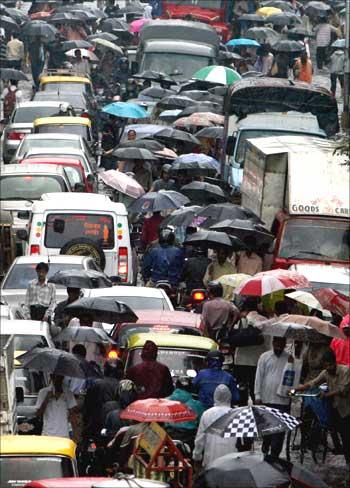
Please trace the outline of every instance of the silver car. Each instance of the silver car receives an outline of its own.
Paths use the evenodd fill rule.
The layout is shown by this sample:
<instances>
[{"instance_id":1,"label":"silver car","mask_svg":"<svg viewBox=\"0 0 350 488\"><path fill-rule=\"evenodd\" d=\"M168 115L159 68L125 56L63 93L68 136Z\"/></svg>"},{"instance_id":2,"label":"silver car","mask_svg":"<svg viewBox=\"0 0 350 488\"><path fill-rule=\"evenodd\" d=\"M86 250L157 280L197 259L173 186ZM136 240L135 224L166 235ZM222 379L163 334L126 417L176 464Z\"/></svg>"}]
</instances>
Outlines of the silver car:
<instances>
[{"instance_id":1,"label":"silver car","mask_svg":"<svg viewBox=\"0 0 350 488\"><path fill-rule=\"evenodd\" d=\"M48 117L58 115L62 110L65 111L65 115L74 115L74 111L68 104L64 104L60 101L30 101L19 103L14 110L10 118L9 122L4 129L2 138L3 152L3 159L5 164L9 163L14 155L21 141L25 135L33 131L33 124L35 119L41 117Z\"/></svg>"}]
</instances>

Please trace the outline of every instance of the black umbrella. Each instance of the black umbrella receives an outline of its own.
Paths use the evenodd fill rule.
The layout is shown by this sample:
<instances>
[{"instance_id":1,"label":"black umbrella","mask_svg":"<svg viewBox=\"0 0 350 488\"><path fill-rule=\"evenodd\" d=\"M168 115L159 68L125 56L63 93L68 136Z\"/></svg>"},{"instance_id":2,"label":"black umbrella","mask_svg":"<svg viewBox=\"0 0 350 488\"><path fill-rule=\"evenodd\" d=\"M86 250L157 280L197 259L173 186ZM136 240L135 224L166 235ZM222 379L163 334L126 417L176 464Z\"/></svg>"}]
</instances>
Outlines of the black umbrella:
<instances>
[{"instance_id":1,"label":"black umbrella","mask_svg":"<svg viewBox=\"0 0 350 488\"><path fill-rule=\"evenodd\" d=\"M156 139L160 139L161 141L172 142L177 141L193 145L191 146L196 146L200 145L200 141L196 137L191 134L187 132L176 129L168 127L160 131L155 134L154 137Z\"/></svg>"},{"instance_id":2,"label":"black umbrella","mask_svg":"<svg viewBox=\"0 0 350 488\"><path fill-rule=\"evenodd\" d=\"M74 14L73 12L60 12L54 14L48 18L48 22L54 24L58 23L59 24L73 24L79 22L81 22L81 19Z\"/></svg>"},{"instance_id":3,"label":"black umbrella","mask_svg":"<svg viewBox=\"0 0 350 488\"><path fill-rule=\"evenodd\" d=\"M62 44L62 49L64 52L69 51L73 49L89 49L93 47L93 45L87 41L83 40L74 40L70 41L64 41Z\"/></svg>"},{"instance_id":4,"label":"black umbrella","mask_svg":"<svg viewBox=\"0 0 350 488\"><path fill-rule=\"evenodd\" d=\"M303 26L298 26L288 30L287 35L290 39L298 40L302 40L306 37L315 37L315 33Z\"/></svg>"},{"instance_id":5,"label":"black umbrella","mask_svg":"<svg viewBox=\"0 0 350 488\"><path fill-rule=\"evenodd\" d=\"M122 148L114 150L112 154L117 158L121 160L154 160L158 157L148 150L143 148L135 147L135 145L131 147Z\"/></svg>"},{"instance_id":6,"label":"black umbrella","mask_svg":"<svg viewBox=\"0 0 350 488\"><path fill-rule=\"evenodd\" d=\"M247 237L255 239L257 245L260 245L266 243L270 244L273 241L274 237L269 231L260 225L253 222L249 220L233 219L227 219L210 226L210 229L220 231L226 232L231 235L234 235L244 241Z\"/></svg>"},{"instance_id":7,"label":"black umbrella","mask_svg":"<svg viewBox=\"0 0 350 488\"><path fill-rule=\"evenodd\" d=\"M128 5L128 6L118 9L117 13L119 14L117 15L136 14L143 14L144 10L144 7L136 5Z\"/></svg>"},{"instance_id":8,"label":"black umbrella","mask_svg":"<svg viewBox=\"0 0 350 488\"><path fill-rule=\"evenodd\" d=\"M88 41L90 41L97 38L106 40L114 43L118 40L117 36L111 33L107 32L100 32L100 33L89 35L87 38Z\"/></svg>"},{"instance_id":9,"label":"black umbrella","mask_svg":"<svg viewBox=\"0 0 350 488\"><path fill-rule=\"evenodd\" d=\"M103 11L98 8L93 6L89 6L88 9L90 11L99 19L103 19L107 18L107 16ZM85 6L84 8L86 8Z\"/></svg>"},{"instance_id":10,"label":"black umbrella","mask_svg":"<svg viewBox=\"0 0 350 488\"><path fill-rule=\"evenodd\" d=\"M138 138L140 139L128 141L123 143L118 146L118 149L134 147L132 148L143 148L153 152L157 151L161 151L163 150L165 146L159 142L153 139L142 138Z\"/></svg>"},{"instance_id":11,"label":"black umbrella","mask_svg":"<svg viewBox=\"0 0 350 488\"><path fill-rule=\"evenodd\" d=\"M305 13L308 15L313 16L324 15L328 13L331 9L331 6L321 1L309 1L305 6Z\"/></svg>"},{"instance_id":12,"label":"black umbrella","mask_svg":"<svg viewBox=\"0 0 350 488\"><path fill-rule=\"evenodd\" d=\"M215 204L209 205L201 210L198 215L206 218L201 227L209 228L216 223L226 219L240 219L244 220L249 219L256 223L262 224L261 220L252 212L244 207L236 205L229 203L225 203L221 204Z\"/></svg>"},{"instance_id":13,"label":"black umbrella","mask_svg":"<svg viewBox=\"0 0 350 488\"><path fill-rule=\"evenodd\" d=\"M21 364L23 368L65 376L81 378L85 378L86 375L79 359L74 355L68 352L59 349L51 348L46 348L37 347L16 358Z\"/></svg>"},{"instance_id":14,"label":"black umbrella","mask_svg":"<svg viewBox=\"0 0 350 488\"><path fill-rule=\"evenodd\" d=\"M223 105L223 97L218 95L215 95L211 93L210 94L208 90L190 90L182 92L181 91L181 96L185 96L199 102L212 102Z\"/></svg>"},{"instance_id":15,"label":"black umbrella","mask_svg":"<svg viewBox=\"0 0 350 488\"><path fill-rule=\"evenodd\" d=\"M103 32L110 32L114 30L115 29L128 31L128 24L124 21L119 19L113 18L109 18L104 20L100 23L100 27Z\"/></svg>"},{"instance_id":16,"label":"black umbrella","mask_svg":"<svg viewBox=\"0 0 350 488\"><path fill-rule=\"evenodd\" d=\"M194 206L189 206L175 210L168 216L163 220L160 226L162 227L173 226L190 226L195 222L193 222L196 217L197 213L203 207L196 205L192 205ZM192 225L195 226L197 225Z\"/></svg>"},{"instance_id":17,"label":"black umbrella","mask_svg":"<svg viewBox=\"0 0 350 488\"><path fill-rule=\"evenodd\" d=\"M172 176L181 176L179 175L188 176L212 176L212 177L216 175L217 171L213 166L213 165L208 162L190 161L192 162L176 162L172 165L171 172Z\"/></svg>"},{"instance_id":18,"label":"black umbrella","mask_svg":"<svg viewBox=\"0 0 350 488\"><path fill-rule=\"evenodd\" d=\"M226 96L228 92L229 86L225 86L222 85L214 87L208 89L209 93L219 96L225 97Z\"/></svg>"},{"instance_id":19,"label":"black umbrella","mask_svg":"<svg viewBox=\"0 0 350 488\"><path fill-rule=\"evenodd\" d=\"M48 281L55 284L75 288L98 288L111 287L112 283L104 273L98 271L92 270L85 270L73 269L71 270L57 271Z\"/></svg>"},{"instance_id":20,"label":"black umbrella","mask_svg":"<svg viewBox=\"0 0 350 488\"><path fill-rule=\"evenodd\" d=\"M4 15L0 15L0 24L3 29L7 32L17 32L19 29L19 27L16 21L12 18L8 16Z\"/></svg>"},{"instance_id":21,"label":"black umbrella","mask_svg":"<svg viewBox=\"0 0 350 488\"><path fill-rule=\"evenodd\" d=\"M160 83L161 82L166 82L170 84L176 85L176 81L175 81L169 76L165 73L152 70L145 70L145 71L133 75L133 78L139 79L143 79Z\"/></svg>"},{"instance_id":22,"label":"black umbrella","mask_svg":"<svg viewBox=\"0 0 350 488\"><path fill-rule=\"evenodd\" d=\"M203 128L196 133L194 137L201 138L222 139L223 139L224 135L224 128L220 126L214 127L216 126L212 127L207 127Z\"/></svg>"},{"instance_id":23,"label":"black umbrella","mask_svg":"<svg viewBox=\"0 0 350 488\"><path fill-rule=\"evenodd\" d=\"M5 80L15 80L20 81L25 80L23 81L28 81L27 77L22 71L14 69L6 68L1 68L0 71L0 79Z\"/></svg>"},{"instance_id":24,"label":"black umbrella","mask_svg":"<svg viewBox=\"0 0 350 488\"><path fill-rule=\"evenodd\" d=\"M136 200L129 206L128 210L134 213L161 212L159 211L174 209L182 207L190 202L188 198L180 193L173 191L166 191L162 190L158 192L149 192L145 194L141 197Z\"/></svg>"},{"instance_id":25,"label":"black umbrella","mask_svg":"<svg viewBox=\"0 0 350 488\"><path fill-rule=\"evenodd\" d=\"M286 39L288 40L281 40L274 44L273 44L272 48L275 52L290 53L299 53L305 50L305 46L300 44L296 41Z\"/></svg>"},{"instance_id":26,"label":"black umbrella","mask_svg":"<svg viewBox=\"0 0 350 488\"><path fill-rule=\"evenodd\" d=\"M191 201L199 205L209 203L218 203L227 201L227 197L222 189L217 185L210 184L206 182L194 181L180 188L180 192L187 196Z\"/></svg>"},{"instance_id":27,"label":"black umbrella","mask_svg":"<svg viewBox=\"0 0 350 488\"><path fill-rule=\"evenodd\" d=\"M201 101L203 102L198 102L198 104L191 105L187 107L180 112L177 118L186 117L196 113L209 113L207 112L219 114L221 115L223 112L223 106L216 103L210 102L205 102Z\"/></svg>"},{"instance_id":28,"label":"black umbrella","mask_svg":"<svg viewBox=\"0 0 350 488\"><path fill-rule=\"evenodd\" d=\"M40 20L33 20L27 22L23 27L22 31L24 35L29 38L42 37L49 41L54 40L56 35L59 31L53 26L44 21Z\"/></svg>"},{"instance_id":29,"label":"black umbrella","mask_svg":"<svg viewBox=\"0 0 350 488\"><path fill-rule=\"evenodd\" d=\"M244 58L238 54L234 52L226 51L220 51L219 58L224 61L229 61L233 62L236 60L243 60Z\"/></svg>"},{"instance_id":30,"label":"black umbrella","mask_svg":"<svg viewBox=\"0 0 350 488\"><path fill-rule=\"evenodd\" d=\"M264 23L265 21L263 17L257 14L251 13L247 13L242 15L238 18L238 21L247 21L260 23Z\"/></svg>"},{"instance_id":31,"label":"black umbrella","mask_svg":"<svg viewBox=\"0 0 350 488\"><path fill-rule=\"evenodd\" d=\"M81 21L86 23L90 22L94 22L96 21L98 17L92 12L88 10L81 10L77 9L71 11L74 15L76 17L81 20Z\"/></svg>"},{"instance_id":32,"label":"black umbrella","mask_svg":"<svg viewBox=\"0 0 350 488\"><path fill-rule=\"evenodd\" d=\"M165 89L159 86L154 86L147 88L139 92L138 97L141 101L143 97L145 97L153 99L161 99L167 96L174 94L174 92L173 91L169 89Z\"/></svg>"},{"instance_id":33,"label":"black umbrella","mask_svg":"<svg viewBox=\"0 0 350 488\"><path fill-rule=\"evenodd\" d=\"M55 338L55 342L66 342L71 341L79 343L85 342L98 343L115 343L107 334L103 329L95 328L97 327L82 326L71 326L67 327L60 332Z\"/></svg>"},{"instance_id":34,"label":"black umbrella","mask_svg":"<svg viewBox=\"0 0 350 488\"><path fill-rule=\"evenodd\" d=\"M193 105L193 99L180 95L173 94L175 95L170 95L165 97L158 102L156 106L158 108L162 108L163 110L168 109L178 109L176 108L183 109L191 105Z\"/></svg>"},{"instance_id":35,"label":"black umbrella","mask_svg":"<svg viewBox=\"0 0 350 488\"><path fill-rule=\"evenodd\" d=\"M280 37L280 36L277 32L270 28L266 27L253 27L249 29L248 29L245 35L247 39L253 39L257 41L262 44L264 43L268 43L272 44L275 42L277 42Z\"/></svg>"},{"instance_id":36,"label":"black umbrella","mask_svg":"<svg viewBox=\"0 0 350 488\"><path fill-rule=\"evenodd\" d=\"M65 307L65 311L71 315L77 317L88 314L90 318L94 321L109 323L113 324L117 322L136 322L138 318L129 306L112 297L94 297L90 298L82 298Z\"/></svg>"},{"instance_id":37,"label":"black umbrella","mask_svg":"<svg viewBox=\"0 0 350 488\"><path fill-rule=\"evenodd\" d=\"M229 248L230 250L237 251L245 249L245 245L237 238L229 235L223 232L219 232L208 230L201 230L197 232L188 236L184 242L184 244L188 244L204 248L205 249Z\"/></svg>"},{"instance_id":38,"label":"black umbrella","mask_svg":"<svg viewBox=\"0 0 350 488\"><path fill-rule=\"evenodd\" d=\"M133 33L123 29L114 29L110 32L117 37L118 42L131 43L134 37Z\"/></svg>"},{"instance_id":39,"label":"black umbrella","mask_svg":"<svg viewBox=\"0 0 350 488\"><path fill-rule=\"evenodd\" d=\"M289 12L281 12L283 13L279 13L268 16L265 20L268 23L270 23L276 26L287 26L299 24L301 23L301 19L294 14Z\"/></svg>"},{"instance_id":40,"label":"black umbrella","mask_svg":"<svg viewBox=\"0 0 350 488\"><path fill-rule=\"evenodd\" d=\"M185 91L196 90L208 90L213 87L218 86L222 86L220 82L217 83L203 80L189 80L182 84L179 88L179 93L181 93Z\"/></svg>"},{"instance_id":41,"label":"black umbrella","mask_svg":"<svg viewBox=\"0 0 350 488\"><path fill-rule=\"evenodd\" d=\"M6 12L5 10L3 11L4 15L6 15L14 19L17 23L17 24L21 24L26 21L28 20L28 16L25 13L18 9L14 8L6 8Z\"/></svg>"}]
</instances>

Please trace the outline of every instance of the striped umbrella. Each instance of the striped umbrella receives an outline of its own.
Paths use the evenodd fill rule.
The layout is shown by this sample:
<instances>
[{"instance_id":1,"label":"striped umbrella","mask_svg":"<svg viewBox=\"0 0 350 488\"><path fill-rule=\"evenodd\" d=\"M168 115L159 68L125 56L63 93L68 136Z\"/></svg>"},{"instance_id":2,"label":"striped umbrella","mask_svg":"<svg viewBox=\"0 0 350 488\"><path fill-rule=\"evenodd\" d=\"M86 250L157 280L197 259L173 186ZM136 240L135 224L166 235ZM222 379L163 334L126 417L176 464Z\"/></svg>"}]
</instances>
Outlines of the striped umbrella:
<instances>
[{"instance_id":1,"label":"striped umbrella","mask_svg":"<svg viewBox=\"0 0 350 488\"><path fill-rule=\"evenodd\" d=\"M193 76L194 79L211 82L219 83L223 85L229 85L241 79L241 76L233 69L222 66L208 66L203 68L196 72Z\"/></svg>"}]
</instances>

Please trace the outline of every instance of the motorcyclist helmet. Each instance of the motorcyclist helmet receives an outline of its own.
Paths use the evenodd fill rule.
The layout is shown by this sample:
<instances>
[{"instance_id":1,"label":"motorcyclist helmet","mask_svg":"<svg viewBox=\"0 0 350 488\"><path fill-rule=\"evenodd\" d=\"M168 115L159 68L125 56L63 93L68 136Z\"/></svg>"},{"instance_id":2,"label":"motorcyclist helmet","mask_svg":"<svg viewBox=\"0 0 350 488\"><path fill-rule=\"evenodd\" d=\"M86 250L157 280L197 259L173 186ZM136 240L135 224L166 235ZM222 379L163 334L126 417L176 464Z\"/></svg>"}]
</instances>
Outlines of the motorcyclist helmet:
<instances>
[{"instance_id":1,"label":"motorcyclist helmet","mask_svg":"<svg viewBox=\"0 0 350 488\"><path fill-rule=\"evenodd\" d=\"M221 283L217 281L210 281L208 284L207 289L209 294L215 297L222 297L223 295L223 287Z\"/></svg>"},{"instance_id":2,"label":"motorcyclist helmet","mask_svg":"<svg viewBox=\"0 0 350 488\"><path fill-rule=\"evenodd\" d=\"M134 382L130 380L121 380L118 387L118 396L120 405L122 409L126 408L129 404L136 400L138 395L137 388Z\"/></svg>"},{"instance_id":3,"label":"motorcyclist helmet","mask_svg":"<svg viewBox=\"0 0 350 488\"><path fill-rule=\"evenodd\" d=\"M175 241L175 235L173 231L171 229L167 228L164 228L159 231L159 243L160 245L164 244L173 245Z\"/></svg>"},{"instance_id":4,"label":"motorcyclist helmet","mask_svg":"<svg viewBox=\"0 0 350 488\"><path fill-rule=\"evenodd\" d=\"M223 353L217 350L213 350L208 352L206 358L209 365L213 363L219 363L223 364L224 360L224 357Z\"/></svg>"}]
</instances>

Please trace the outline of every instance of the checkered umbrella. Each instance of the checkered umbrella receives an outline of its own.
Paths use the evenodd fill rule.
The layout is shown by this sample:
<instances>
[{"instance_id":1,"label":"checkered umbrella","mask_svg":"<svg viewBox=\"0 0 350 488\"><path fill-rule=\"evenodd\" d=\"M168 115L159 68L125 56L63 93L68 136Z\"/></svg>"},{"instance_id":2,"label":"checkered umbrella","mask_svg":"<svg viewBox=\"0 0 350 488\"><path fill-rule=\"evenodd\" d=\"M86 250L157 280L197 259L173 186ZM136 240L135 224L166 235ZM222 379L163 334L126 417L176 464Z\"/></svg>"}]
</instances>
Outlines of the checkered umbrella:
<instances>
[{"instance_id":1,"label":"checkered umbrella","mask_svg":"<svg viewBox=\"0 0 350 488\"><path fill-rule=\"evenodd\" d=\"M207 433L217 434L225 438L235 437L240 438L251 438L278 433L294 429L299 425L299 421L294 417L277 409L263 406L242 407L237 408L221 417L208 427Z\"/></svg>"}]
</instances>

